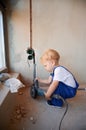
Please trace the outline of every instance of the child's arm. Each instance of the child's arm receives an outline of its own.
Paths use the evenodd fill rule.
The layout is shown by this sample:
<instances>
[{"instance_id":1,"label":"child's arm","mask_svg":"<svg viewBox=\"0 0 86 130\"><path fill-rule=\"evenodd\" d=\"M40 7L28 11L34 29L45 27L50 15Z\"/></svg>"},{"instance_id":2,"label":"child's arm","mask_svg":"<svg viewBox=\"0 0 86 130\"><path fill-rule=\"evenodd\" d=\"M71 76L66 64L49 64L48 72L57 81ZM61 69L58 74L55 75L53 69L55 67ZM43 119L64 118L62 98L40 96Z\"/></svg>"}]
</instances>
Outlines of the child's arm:
<instances>
[{"instance_id":1,"label":"child's arm","mask_svg":"<svg viewBox=\"0 0 86 130\"><path fill-rule=\"evenodd\" d=\"M47 91L46 93L45 91L45 98L48 100L52 99L51 98L51 96L55 90L58 86L59 81L56 80L52 82Z\"/></svg>"},{"instance_id":2,"label":"child's arm","mask_svg":"<svg viewBox=\"0 0 86 130\"><path fill-rule=\"evenodd\" d=\"M47 79L43 79L37 78L40 83L50 84L52 80L52 76L48 76L50 77Z\"/></svg>"}]
</instances>

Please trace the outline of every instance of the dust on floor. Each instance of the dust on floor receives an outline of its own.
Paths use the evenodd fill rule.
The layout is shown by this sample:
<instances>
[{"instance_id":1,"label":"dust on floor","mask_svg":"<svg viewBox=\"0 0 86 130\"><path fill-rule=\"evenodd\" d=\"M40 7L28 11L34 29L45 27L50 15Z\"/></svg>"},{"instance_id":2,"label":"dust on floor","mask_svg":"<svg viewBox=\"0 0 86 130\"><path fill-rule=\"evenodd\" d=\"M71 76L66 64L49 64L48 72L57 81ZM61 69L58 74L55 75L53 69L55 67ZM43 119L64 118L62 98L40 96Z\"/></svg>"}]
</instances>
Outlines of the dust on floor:
<instances>
[{"instance_id":1,"label":"dust on floor","mask_svg":"<svg viewBox=\"0 0 86 130\"><path fill-rule=\"evenodd\" d=\"M14 99L13 101L15 105L14 106L12 110L11 114L9 114L9 118L8 123L4 124L4 121L1 125L0 130L59 130L59 124L66 109L66 105L64 108L60 109L56 108L58 107L49 106L46 102L46 101L43 97L39 97L36 99L32 99L30 95L30 91L28 87L27 87L19 89L19 92L14 95ZM67 100L68 104L68 110L62 122L61 129L62 130L86 130L86 92L84 91L78 91L76 97ZM2 116L4 116L4 120L6 119L5 115ZM10 105L9 108L10 110Z\"/></svg>"}]
</instances>

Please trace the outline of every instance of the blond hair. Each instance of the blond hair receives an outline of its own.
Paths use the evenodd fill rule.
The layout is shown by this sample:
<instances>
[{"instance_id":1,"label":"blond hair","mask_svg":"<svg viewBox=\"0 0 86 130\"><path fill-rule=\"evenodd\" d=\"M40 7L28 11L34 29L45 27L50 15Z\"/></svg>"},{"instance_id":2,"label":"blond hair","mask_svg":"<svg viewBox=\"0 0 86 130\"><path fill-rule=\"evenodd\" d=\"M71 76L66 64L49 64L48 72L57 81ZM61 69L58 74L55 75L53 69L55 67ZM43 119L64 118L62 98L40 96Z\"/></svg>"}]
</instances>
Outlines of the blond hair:
<instances>
[{"instance_id":1,"label":"blond hair","mask_svg":"<svg viewBox=\"0 0 86 130\"><path fill-rule=\"evenodd\" d=\"M40 59L42 64L46 61L49 61L54 60L56 64L59 62L60 57L59 53L55 50L54 49L50 49L46 51L45 51L43 55L42 55Z\"/></svg>"}]
</instances>

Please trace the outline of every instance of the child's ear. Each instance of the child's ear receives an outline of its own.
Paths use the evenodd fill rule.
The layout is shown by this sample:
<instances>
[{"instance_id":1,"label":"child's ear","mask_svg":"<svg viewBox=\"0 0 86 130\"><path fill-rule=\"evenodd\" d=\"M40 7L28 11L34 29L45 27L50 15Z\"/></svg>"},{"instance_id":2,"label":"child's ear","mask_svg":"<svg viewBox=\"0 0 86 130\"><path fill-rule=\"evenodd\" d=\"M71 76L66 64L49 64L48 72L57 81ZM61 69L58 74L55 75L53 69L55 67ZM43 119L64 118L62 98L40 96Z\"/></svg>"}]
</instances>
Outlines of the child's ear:
<instances>
[{"instance_id":1,"label":"child's ear","mask_svg":"<svg viewBox=\"0 0 86 130\"><path fill-rule=\"evenodd\" d=\"M53 59L52 61L52 65L55 65L55 61Z\"/></svg>"}]
</instances>

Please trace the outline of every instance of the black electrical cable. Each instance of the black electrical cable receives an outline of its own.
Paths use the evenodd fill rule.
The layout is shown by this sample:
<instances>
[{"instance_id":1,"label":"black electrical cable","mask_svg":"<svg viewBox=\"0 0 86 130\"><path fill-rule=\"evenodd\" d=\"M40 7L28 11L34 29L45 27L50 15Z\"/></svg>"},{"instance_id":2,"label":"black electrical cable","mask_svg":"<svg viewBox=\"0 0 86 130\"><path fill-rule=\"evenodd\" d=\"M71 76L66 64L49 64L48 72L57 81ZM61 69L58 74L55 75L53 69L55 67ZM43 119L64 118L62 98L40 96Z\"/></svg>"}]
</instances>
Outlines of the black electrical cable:
<instances>
[{"instance_id":1,"label":"black electrical cable","mask_svg":"<svg viewBox=\"0 0 86 130\"><path fill-rule=\"evenodd\" d=\"M61 130L61 125L64 118L68 110L68 104L66 100L65 101L66 108L64 113L59 124L59 130Z\"/></svg>"},{"instance_id":2,"label":"black electrical cable","mask_svg":"<svg viewBox=\"0 0 86 130\"><path fill-rule=\"evenodd\" d=\"M68 104L66 100L61 96L57 94L52 95L53 98L60 99L63 101L64 105L65 107L66 105L66 108L62 117L59 124L59 130L61 130L61 125L64 118L68 110Z\"/></svg>"}]
</instances>

